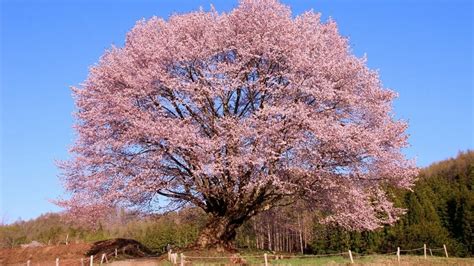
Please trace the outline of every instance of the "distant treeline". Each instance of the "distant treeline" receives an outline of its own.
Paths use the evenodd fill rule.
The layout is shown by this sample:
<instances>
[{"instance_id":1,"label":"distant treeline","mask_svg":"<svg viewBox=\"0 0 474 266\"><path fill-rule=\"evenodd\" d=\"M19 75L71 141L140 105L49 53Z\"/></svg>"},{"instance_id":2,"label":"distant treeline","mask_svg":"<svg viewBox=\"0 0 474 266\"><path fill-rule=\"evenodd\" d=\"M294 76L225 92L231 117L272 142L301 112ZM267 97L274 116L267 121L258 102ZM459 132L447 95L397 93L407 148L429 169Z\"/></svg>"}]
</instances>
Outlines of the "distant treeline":
<instances>
[{"instance_id":1,"label":"distant treeline","mask_svg":"<svg viewBox=\"0 0 474 266\"><path fill-rule=\"evenodd\" d=\"M371 232L350 232L331 226L314 225L311 247L314 252L323 252L336 251L349 248L357 252L374 253L383 253L396 251L397 247L404 249L410 249L422 247L424 243L429 247L442 247L445 243L453 256L474 256L474 151L469 151L464 153L460 153L457 158L436 163L422 170L413 191L394 191L396 204L407 209L407 213L399 220L395 226L387 226L379 230Z\"/></svg>"},{"instance_id":2,"label":"distant treeline","mask_svg":"<svg viewBox=\"0 0 474 266\"><path fill-rule=\"evenodd\" d=\"M236 241L237 246L284 252L329 253L350 250L361 253L383 253L396 251L397 247L408 249L421 247L426 244L430 247L441 247L446 244L451 256L474 256L474 191L474 150L458 154L457 158L436 163L422 170L413 192L388 189L397 205L408 210L395 226L387 226L376 231L352 232L333 225L322 225L318 222L318 215L303 206L282 207L270 210L252 219L240 228ZM123 237L136 239L152 249L161 250L168 244L176 246L191 245L206 221L206 215L197 209L187 208L177 212L172 212L165 215L146 216L133 214L120 210L94 229L85 228L65 223L60 214L46 214L29 221L18 221L12 224L0 226L0 247L10 247L36 240L44 243L57 244L65 241L68 235L68 241L94 241L117 237Z\"/></svg>"}]
</instances>

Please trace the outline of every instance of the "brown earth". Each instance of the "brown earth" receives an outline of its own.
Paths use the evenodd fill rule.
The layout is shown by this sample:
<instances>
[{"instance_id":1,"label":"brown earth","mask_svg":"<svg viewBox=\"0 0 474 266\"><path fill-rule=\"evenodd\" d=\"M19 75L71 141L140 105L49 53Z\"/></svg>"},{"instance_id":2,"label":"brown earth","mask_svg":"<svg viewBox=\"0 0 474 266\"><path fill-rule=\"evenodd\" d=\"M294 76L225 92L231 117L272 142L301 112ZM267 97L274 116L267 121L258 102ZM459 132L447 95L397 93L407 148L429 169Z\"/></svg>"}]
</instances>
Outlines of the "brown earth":
<instances>
[{"instance_id":1,"label":"brown earth","mask_svg":"<svg viewBox=\"0 0 474 266\"><path fill-rule=\"evenodd\" d=\"M71 244L67 245L55 245L39 247L34 247L22 248L20 247L4 249L0 249L0 265L17 265L21 264L25 265L28 260L31 262L31 266L38 265L55 265L56 258L60 258L60 265L80 265L80 259L83 258L86 260L86 253L90 248L92 244L85 243Z\"/></svg>"},{"instance_id":2,"label":"brown earth","mask_svg":"<svg viewBox=\"0 0 474 266\"><path fill-rule=\"evenodd\" d=\"M88 243L78 243L66 245L55 245L36 247L20 247L4 249L0 249L0 265L25 265L29 259L31 266L42 265L55 265L56 259L59 258L60 265L81 265L81 258L85 265L89 265L91 254L95 263L100 263L103 254L106 254L108 263L115 259L115 250L117 250L117 260L122 259L130 259L147 257L155 255L140 243L134 240L128 239L122 239L118 238L101 241L96 242L92 244Z\"/></svg>"}]
</instances>

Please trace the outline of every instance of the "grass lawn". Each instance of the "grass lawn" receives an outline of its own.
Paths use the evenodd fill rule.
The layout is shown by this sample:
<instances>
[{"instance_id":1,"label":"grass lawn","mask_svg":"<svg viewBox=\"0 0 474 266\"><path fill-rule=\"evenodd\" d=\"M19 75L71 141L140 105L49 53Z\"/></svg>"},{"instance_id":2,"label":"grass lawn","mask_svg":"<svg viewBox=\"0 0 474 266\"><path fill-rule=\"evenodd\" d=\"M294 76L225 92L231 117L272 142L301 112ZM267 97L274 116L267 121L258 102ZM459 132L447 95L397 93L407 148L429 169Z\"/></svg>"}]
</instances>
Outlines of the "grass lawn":
<instances>
[{"instance_id":1,"label":"grass lawn","mask_svg":"<svg viewBox=\"0 0 474 266\"><path fill-rule=\"evenodd\" d=\"M425 260L423 256L413 256L405 255L401 256L401 260L399 264L396 255L373 255L360 257L354 256L354 264L350 264L350 260L347 255L324 257L313 257L309 256L302 258L287 258L276 260L269 255L268 265L273 265L474 265L474 258L458 258L432 257L428 256ZM204 259L190 258L185 260L189 262L185 265L235 265L237 264L231 264L229 259L220 258L210 259L211 258ZM252 256L258 256L263 254L242 254L246 261L238 265L264 265L264 261L262 257L249 257ZM162 262L164 263L159 265L173 265L168 262Z\"/></svg>"}]
</instances>

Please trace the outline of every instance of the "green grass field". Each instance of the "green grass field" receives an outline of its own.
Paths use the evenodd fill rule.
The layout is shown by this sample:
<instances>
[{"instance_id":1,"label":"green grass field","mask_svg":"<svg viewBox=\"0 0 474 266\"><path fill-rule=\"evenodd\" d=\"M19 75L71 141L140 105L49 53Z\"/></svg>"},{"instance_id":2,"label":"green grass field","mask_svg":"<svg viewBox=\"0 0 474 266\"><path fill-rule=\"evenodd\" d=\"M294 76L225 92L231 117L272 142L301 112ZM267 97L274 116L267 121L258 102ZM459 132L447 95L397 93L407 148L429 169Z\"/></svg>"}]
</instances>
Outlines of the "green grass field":
<instances>
[{"instance_id":1,"label":"green grass field","mask_svg":"<svg viewBox=\"0 0 474 266\"><path fill-rule=\"evenodd\" d=\"M370 255L372 256L354 257L354 264L351 264L348 256L314 257L309 256L304 258L286 258L278 260L271 259L267 260L269 265L474 265L474 258L456 258L434 257L428 257L425 260L423 256L401 256L401 260L399 264L395 255ZM236 265L231 263L229 259L215 258L217 259L199 259L193 258L191 259L187 259L186 265ZM264 260L261 258L247 257L243 255L246 261L238 265L264 265ZM159 265L172 265L170 262L164 262Z\"/></svg>"}]
</instances>

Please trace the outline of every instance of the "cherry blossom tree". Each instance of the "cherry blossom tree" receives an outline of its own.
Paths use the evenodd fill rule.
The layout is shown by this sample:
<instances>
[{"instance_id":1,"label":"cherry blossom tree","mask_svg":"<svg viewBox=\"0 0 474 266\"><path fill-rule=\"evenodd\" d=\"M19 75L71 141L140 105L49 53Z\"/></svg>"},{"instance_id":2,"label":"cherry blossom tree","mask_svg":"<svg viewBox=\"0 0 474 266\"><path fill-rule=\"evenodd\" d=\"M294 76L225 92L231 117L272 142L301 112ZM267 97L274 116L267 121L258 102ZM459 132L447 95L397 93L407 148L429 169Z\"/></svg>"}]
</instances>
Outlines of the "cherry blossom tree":
<instances>
[{"instance_id":1,"label":"cherry blossom tree","mask_svg":"<svg viewBox=\"0 0 474 266\"><path fill-rule=\"evenodd\" d=\"M352 55L347 39L341 36L334 21L320 22L320 14L310 11L293 18L290 9L276 0L241 0L238 6L228 13L219 14L214 10L175 15L166 20L156 17L140 21L127 35L124 48L113 47L104 54L97 65L92 66L87 80L78 88L72 88L77 107L75 128L78 136L69 161L61 163L62 179L70 197L58 202L73 215L94 220L112 208L120 207L152 212L164 208L194 205L208 213L210 218L195 244L201 247L230 247L237 228L251 217L272 207L302 200L325 216L324 222L334 222L351 229L374 229L384 224L392 224L404 212L392 204L384 189L388 186L410 188L417 172L413 162L405 158L400 149L407 146L406 123L394 118L391 105L396 93L383 87L377 73L366 66L366 59Z\"/></svg>"}]
</instances>

